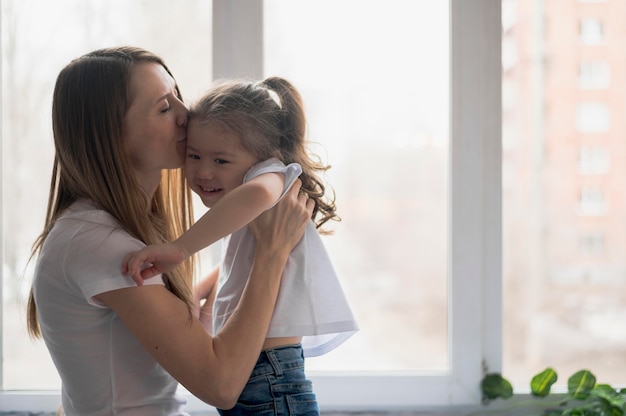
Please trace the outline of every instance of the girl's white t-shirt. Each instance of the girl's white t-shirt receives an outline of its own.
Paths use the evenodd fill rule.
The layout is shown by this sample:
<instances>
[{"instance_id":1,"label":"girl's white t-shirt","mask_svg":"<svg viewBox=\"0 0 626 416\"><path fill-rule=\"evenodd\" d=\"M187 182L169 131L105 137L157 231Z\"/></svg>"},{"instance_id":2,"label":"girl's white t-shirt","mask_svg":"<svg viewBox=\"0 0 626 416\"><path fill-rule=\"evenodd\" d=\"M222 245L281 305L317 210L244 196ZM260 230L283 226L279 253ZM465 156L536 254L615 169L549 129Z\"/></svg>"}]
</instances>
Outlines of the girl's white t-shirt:
<instances>
[{"instance_id":1,"label":"girl's white t-shirt","mask_svg":"<svg viewBox=\"0 0 626 416\"><path fill-rule=\"evenodd\" d=\"M140 344L119 318L111 309L97 301L94 296L112 290L137 286L131 278L121 274L122 260L126 254L141 249L145 244L128 234L111 215L84 199L75 203L57 220L45 242L37 262L33 285L39 320L44 340L62 381L62 405L66 415L96 416L115 415L151 416L158 415L188 415L182 411L185 399L177 395L178 382L165 371ZM145 281L145 285L164 285L160 275Z\"/></svg>"},{"instance_id":2,"label":"girl's white t-shirt","mask_svg":"<svg viewBox=\"0 0 626 416\"><path fill-rule=\"evenodd\" d=\"M284 270L278 297L267 337L271 338L295 336L303 336L302 344L305 357L317 356L327 353L338 346L358 331L358 327L332 263L313 222L309 221L303 238L290 255ZM224 249L218 282L218 288L213 311L213 328L216 333L221 329L238 303L250 272L255 250L255 239L247 225L224 239ZM276 159L270 159L254 166L245 174L244 183L264 173L279 172L285 174L285 183L283 192L276 203L281 199L301 173L301 167L297 164L285 165Z\"/></svg>"}]
</instances>

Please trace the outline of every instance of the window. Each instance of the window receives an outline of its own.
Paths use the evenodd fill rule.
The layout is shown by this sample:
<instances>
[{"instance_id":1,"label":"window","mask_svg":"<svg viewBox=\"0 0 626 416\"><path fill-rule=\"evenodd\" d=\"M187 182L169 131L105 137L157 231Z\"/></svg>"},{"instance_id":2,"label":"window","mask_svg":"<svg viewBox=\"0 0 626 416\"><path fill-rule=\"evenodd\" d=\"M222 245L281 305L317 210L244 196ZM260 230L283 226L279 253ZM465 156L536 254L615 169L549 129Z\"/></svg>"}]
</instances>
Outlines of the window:
<instances>
[{"instance_id":1,"label":"window","mask_svg":"<svg viewBox=\"0 0 626 416\"><path fill-rule=\"evenodd\" d=\"M310 138L323 146L320 150L333 167L326 176L336 192L338 207L344 214L333 236L325 239L360 320L360 332L339 348L322 357L308 360L308 369L413 371L446 371L449 366L447 354L447 258L448 120L448 6L445 2L426 8L423 1L389 1L382 9L377 1L347 0L301 1L265 0L264 5L264 74L282 74L299 86L307 105ZM352 22L350 33L345 35L345 20L357 9L361 18ZM378 357L374 360L365 360L364 352ZM370 30L373 20L381 30ZM324 21L324 32L315 30ZM333 14L326 12L332 1ZM410 177L411 187L406 190L406 181ZM406 350L407 345L413 345L409 354ZM384 343L370 341L384 338Z\"/></svg>"},{"instance_id":2,"label":"window","mask_svg":"<svg viewBox=\"0 0 626 416\"><path fill-rule=\"evenodd\" d=\"M589 256L596 256L604 254L605 250L605 238L604 233L588 233L580 237L580 250L582 255Z\"/></svg>"},{"instance_id":3,"label":"window","mask_svg":"<svg viewBox=\"0 0 626 416\"><path fill-rule=\"evenodd\" d=\"M101 1L61 0L51 3L35 1L2 1L1 17L2 59L2 175L4 179L1 198L3 215L2 290L4 323L0 348L4 360L0 370L1 390L47 390L60 388L59 378L42 341L32 342L26 334L24 311L32 269L26 269L32 243L42 230L52 165L53 149L50 113L51 97L55 79L60 69L72 59L93 49L121 44L140 45L163 56L177 79L184 97L190 98L198 85L207 85L211 78L211 57L210 52L211 4L201 0L188 1L185 8L172 8L170 3L160 0L148 4L140 1ZM161 28L164 22L177 26L176 37ZM13 410L4 407L5 398L0 396L0 410ZM181 41L193 37L194 42Z\"/></svg>"},{"instance_id":4,"label":"window","mask_svg":"<svg viewBox=\"0 0 626 416\"><path fill-rule=\"evenodd\" d=\"M198 18L197 26L174 22L169 5L151 3L149 9L129 11L119 7L123 3L97 3L103 10L88 9L95 16L109 16L118 22L128 15L128 22L153 21L158 28L163 22L192 31L174 39L170 30L163 33L164 38L154 38L152 31L116 36L115 25L85 24L91 31L102 25L102 32L93 32L54 43L75 46L57 54L59 62L36 66L54 75L70 59L98 45L132 41L166 56L186 96L193 98L198 85L208 85L211 72L216 76L260 76L271 70L284 72L302 86L313 135L339 141L349 137L363 140L356 146L343 148L341 143L326 142L327 158L334 166L330 183L345 190L337 195L354 214L345 216L352 235L336 230L337 241L348 242L360 248L354 258L336 260L344 267L353 267L363 278L347 282L349 295L374 294L355 310L364 327L360 342L370 350L353 349L367 358L338 359L340 372L328 372L330 365L320 363L313 376L320 401L325 408L391 409L480 404L479 383L485 363L492 372L500 368L500 191L500 86L500 1L490 0L452 0L448 5L432 7L432 1L398 0L384 3L387 10L382 14L379 2L300 2L316 17L315 28L335 28L334 12L348 21L363 12L371 16L377 5L376 29L388 24L392 36L375 35L371 24L359 26L360 33L339 34L326 56L317 55L315 83L297 71L304 58L281 61L276 59L294 47L287 40L270 38L284 35L281 28L263 28L263 19L291 20L293 2L265 2L264 9L256 9L244 0L213 0L212 46L200 43L212 37L204 34L209 27L199 10L184 13ZM53 410L58 403L58 394L14 394L7 390L15 371L7 367L13 334L3 327L4 381L0 410L32 410L34 405ZM410 21L428 18L416 12L415 3L425 6L424 13L436 12L443 29L427 25L442 37L449 33L452 50L431 50L427 44L409 42L405 35ZM433 364L419 357L410 363L378 360L377 352L388 350L388 334L404 347L409 360L414 360L413 342L406 339L415 331L429 330L437 336L417 339L428 348L445 350ZM400 234L419 249L411 253L393 244L386 229L367 219L380 218L388 226L409 225ZM398 286L407 293L400 306L409 314L396 332L370 321L397 317ZM428 65L437 65L437 78L452 80L429 96L423 91L430 86L419 77L432 72ZM39 198L28 205L40 210L45 206L46 181L29 181L43 190L30 193ZM293 34L311 54L319 54L316 43L297 32ZM9 205L19 206L3 188L2 200L5 217L12 219ZM363 249L368 229L379 237L377 250ZM419 286L429 279L434 281L434 303ZM19 390L42 389L33 377L25 378ZM213 56L212 69L198 68L195 59ZM3 168L8 158L7 130L3 130ZM34 224L31 236L25 235L25 252L41 227ZM402 162L399 167L380 168L387 157ZM70 9L56 4L56 9L72 22ZM276 50L258 48L258 40L264 38L268 45L276 45ZM405 268L388 267L397 258L409 263ZM435 221L432 225L414 218L414 211ZM4 301L3 310L12 316L21 314ZM423 266L415 260L432 257L442 259ZM351 59L360 62L359 73L347 67ZM369 315L367 304L374 302L381 312ZM48 120L44 99L42 109L36 120ZM345 181L356 165L362 174ZM430 106L452 110L439 116ZM192 398L188 410L204 408ZM9 2L3 2L3 30L7 30L5 9ZM12 284L14 275L3 272L3 280ZM155 9L168 13L164 18L153 14ZM324 125L339 120L336 130ZM120 16L105 11L109 4ZM400 79L413 95L404 93ZM28 217L43 219L42 211ZM328 239L333 254L337 243ZM450 67L450 77L439 77ZM134 24L118 25L130 31ZM3 45L3 63L9 62ZM4 179L14 172L3 169ZM362 212L361 200L370 203ZM416 302L426 305L423 309L411 305ZM41 167L51 162L44 160L36 163ZM361 166L346 162L356 158ZM9 258L4 246L3 263ZM28 157L20 156L17 160L30 162ZM428 328L429 320L435 319L435 326ZM10 102L4 89L3 102ZM38 137L50 137L44 130ZM38 352L47 355L41 344ZM182 78L186 70L192 78ZM208 2L198 1L199 9ZM382 150L373 157L372 149ZM357 109L362 102L371 104ZM372 261L378 257L387 263Z\"/></svg>"},{"instance_id":5,"label":"window","mask_svg":"<svg viewBox=\"0 0 626 416\"><path fill-rule=\"evenodd\" d=\"M585 45L596 45L604 43L605 30L603 22L597 19L591 18L584 18L580 20L579 29L579 38L581 43Z\"/></svg>"},{"instance_id":6,"label":"window","mask_svg":"<svg viewBox=\"0 0 626 416\"><path fill-rule=\"evenodd\" d=\"M605 89L609 87L610 81L610 68L607 62L597 61L585 61L580 64L579 69L579 84L582 89Z\"/></svg>"},{"instance_id":7,"label":"window","mask_svg":"<svg viewBox=\"0 0 626 416\"><path fill-rule=\"evenodd\" d=\"M579 132L584 133L600 133L608 131L610 124L610 110L604 103L598 102L585 102L578 105L576 113L576 127Z\"/></svg>"},{"instance_id":8,"label":"window","mask_svg":"<svg viewBox=\"0 0 626 416\"><path fill-rule=\"evenodd\" d=\"M580 215L587 216L593 216L604 215L607 213L608 205L604 191L602 189L595 187L585 187L581 190L580 195L578 211Z\"/></svg>"},{"instance_id":9,"label":"window","mask_svg":"<svg viewBox=\"0 0 626 416\"><path fill-rule=\"evenodd\" d=\"M608 172L610 167L610 153L605 147L597 146L584 146L580 149L579 156L579 160L578 169L581 174L604 174Z\"/></svg>"}]
</instances>

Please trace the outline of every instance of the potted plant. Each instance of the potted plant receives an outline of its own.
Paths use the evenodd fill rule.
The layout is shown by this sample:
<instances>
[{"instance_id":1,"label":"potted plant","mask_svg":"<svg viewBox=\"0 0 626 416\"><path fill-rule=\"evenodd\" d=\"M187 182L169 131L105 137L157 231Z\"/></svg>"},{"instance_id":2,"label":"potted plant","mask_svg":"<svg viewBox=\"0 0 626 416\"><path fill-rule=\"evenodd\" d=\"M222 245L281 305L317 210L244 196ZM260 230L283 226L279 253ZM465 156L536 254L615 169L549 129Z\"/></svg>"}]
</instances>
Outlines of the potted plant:
<instances>
[{"instance_id":1,"label":"potted plant","mask_svg":"<svg viewBox=\"0 0 626 416\"><path fill-rule=\"evenodd\" d=\"M550 396L551 387L559 377L553 368L547 368L530 379L531 394L535 399L530 403L520 403L515 406L529 405L535 409L539 409L537 415L546 416L626 416L626 389L616 389L609 385L596 383L596 378L592 372L586 369L578 371L569 378L567 384L568 390L566 394L554 394ZM481 390L485 404L497 399L508 399L513 396L512 384L498 373L487 373L481 381ZM499 414L503 414L501 408Z\"/></svg>"}]
</instances>

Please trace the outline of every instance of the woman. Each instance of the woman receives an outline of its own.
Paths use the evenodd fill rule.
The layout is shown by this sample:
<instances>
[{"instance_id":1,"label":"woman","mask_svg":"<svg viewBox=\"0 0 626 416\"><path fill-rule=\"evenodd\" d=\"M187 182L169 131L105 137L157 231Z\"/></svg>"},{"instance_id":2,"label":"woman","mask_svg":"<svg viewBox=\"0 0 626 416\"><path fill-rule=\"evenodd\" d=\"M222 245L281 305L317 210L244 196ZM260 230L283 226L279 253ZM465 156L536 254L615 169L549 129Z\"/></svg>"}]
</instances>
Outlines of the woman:
<instances>
[{"instance_id":1,"label":"woman","mask_svg":"<svg viewBox=\"0 0 626 416\"><path fill-rule=\"evenodd\" d=\"M286 260L292 248L299 242L313 206L298 195L297 185L286 200L251 224L258 242L248 286L232 318L219 334L211 338L193 315L191 287L192 264L188 261L172 272L150 279L138 287L121 271L123 256L144 246L177 238L191 223L190 195L181 172L185 148L187 112L174 78L160 58L139 48L121 47L94 51L69 63L58 76L53 98L53 126L55 157L45 228L33 249L38 258L28 310L30 334L43 337L62 380L62 406L67 415L181 415L183 402L176 395L177 380L201 400L226 410L234 405L258 358L268 328Z\"/></svg>"}]
</instances>

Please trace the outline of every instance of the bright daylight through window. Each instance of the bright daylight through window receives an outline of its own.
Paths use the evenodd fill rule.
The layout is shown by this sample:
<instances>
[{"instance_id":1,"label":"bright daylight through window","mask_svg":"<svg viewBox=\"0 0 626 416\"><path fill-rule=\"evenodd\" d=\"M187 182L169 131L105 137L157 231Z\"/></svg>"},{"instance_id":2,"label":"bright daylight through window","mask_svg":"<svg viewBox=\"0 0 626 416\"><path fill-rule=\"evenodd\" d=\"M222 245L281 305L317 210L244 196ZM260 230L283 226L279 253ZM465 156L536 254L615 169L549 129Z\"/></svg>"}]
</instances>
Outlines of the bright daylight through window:
<instances>
[{"instance_id":1,"label":"bright daylight through window","mask_svg":"<svg viewBox=\"0 0 626 416\"><path fill-rule=\"evenodd\" d=\"M316 143L313 150L333 166L326 178L335 191L342 222L333 225L334 235L324 238L362 330L330 355L308 360L310 371L445 371L447 367L447 250L448 58L448 25L447 4L425 7L427 2L391 1L381 10L379 2L347 1L335 2L265 1L265 75L281 75L293 81L303 95L309 120L309 137ZM50 100L53 83L60 68L76 56L99 47L125 43L141 45L162 55L176 76L185 97L192 100L211 84L210 2L188 0L184 9L136 1L62 1L42 14L46 2L6 0L2 2L4 77L3 107L4 177L3 197L5 218L4 293L5 322L4 333L4 389L59 389L59 379L42 342L27 339L23 308L32 270L26 269L31 245L42 228L53 153L50 126ZM361 17L346 37L343 23L356 9ZM173 37L160 26L165 20L185 30ZM381 30L370 31L373 19ZM324 20L325 31L315 29ZM332 2L333 14L326 13Z\"/></svg>"}]
</instances>

